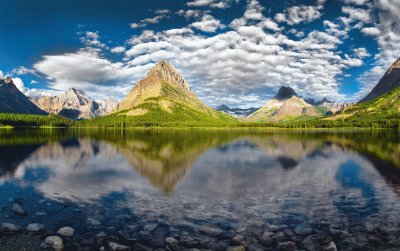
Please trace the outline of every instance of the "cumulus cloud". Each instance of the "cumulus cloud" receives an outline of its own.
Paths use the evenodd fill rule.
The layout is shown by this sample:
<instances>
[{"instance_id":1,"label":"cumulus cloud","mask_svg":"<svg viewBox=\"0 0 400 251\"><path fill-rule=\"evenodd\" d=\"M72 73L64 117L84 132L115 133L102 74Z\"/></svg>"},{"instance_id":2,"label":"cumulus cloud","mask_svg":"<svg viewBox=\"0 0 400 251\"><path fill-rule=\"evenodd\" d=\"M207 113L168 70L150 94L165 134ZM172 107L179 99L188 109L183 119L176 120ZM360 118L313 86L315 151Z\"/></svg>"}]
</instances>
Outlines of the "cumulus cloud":
<instances>
[{"instance_id":1,"label":"cumulus cloud","mask_svg":"<svg viewBox=\"0 0 400 251\"><path fill-rule=\"evenodd\" d=\"M210 12L208 11L204 11L196 9L194 10L191 9L187 10L180 10L177 12L175 13L181 16L183 16L188 19L191 18L198 18L202 16L203 14L208 13Z\"/></svg>"},{"instance_id":2,"label":"cumulus cloud","mask_svg":"<svg viewBox=\"0 0 400 251\"><path fill-rule=\"evenodd\" d=\"M221 23L220 20L216 19L212 16L208 14L205 14L199 21L193 22L190 26L195 28L204 32L214 33L215 32L219 29L222 29L226 27L226 26Z\"/></svg>"},{"instance_id":3,"label":"cumulus cloud","mask_svg":"<svg viewBox=\"0 0 400 251\"><path fill-rule=\"evenodd\" d=\"M187 3L187 6L192 7L208 7L221 9L225 9L230 7L232 2L232 0L194 0Z\"/></svg>"},{"instance_id":4,"label":"cumulus cloud","mask_svg":"<svg viewBox=\"0 0 400 251\"><path fill-rule=\"evenodd\" d=\"M36 74L35 70L27 68L23 66L20 66L16 68L11 71L11 74L14 75L14 74L16 75L20 75L31 74L36 75Z\"/></svg>"},{"instance_id":5,"label":"cumulus cloud","mask_svg":"<svg viewBox=\"0 0 400 251\"><path fill-rule=\"evenodd\" d=\"M375 27L366 27L362 29L361 32L367 35L372 36L379 36L381 33L381 31Z\"/></svg>"},{"instance_id":6,"label":"cumulus cloud","mask_svg":"<svg viewBox=\"0 0 400 251\"><path fill-rule=\"evenodd\" d=\"M108 95L115 97L125 96L133 84L131 81L135 75L144 71L146 67L129 68L122 63L114 63L100 56L100 54L92 51L81 50L77 52L60 55L45 55L42 60L34 64L34 69L38 72L46 76L47 80L50 82L49 87L54 90L63 91L73 87L78 88L91 94L103 97Z\"/></svg>"},{"instance_id":7,"label":"cumulus cloud","mask_svg":"<svg viewBox=\"0 0 400 251\"><path fill-rule=\"evenodd\" d=\"M0 79L3 79L4 78L4 74L0 69Z\"/></svg>"},{"instance_id":8,"label":"cumulus cloud","mask_svg":"<svg viewBox=\"0 0 400 251\"><path fill-rule=\"evenodd\" d=\"M158 9L157 11L156 9L154 13L157 15L151 18L146 18L139 21L141 22L137 23L131 23L130 26L133 30L134 29L145 27L149 25L150 24L156 24L160 22L160 21L164 19L169 18L169 14L172 12L170 10L162 9Z\"/></svg>"},{"instance_id":9,"label":"cumulus cloud","mask_svg":"<svg viewBox=\"0 0 400 251\"><path fill-rule=\"evenodd\" d=\"M348 15L348 17L344 19L346 23L354 23L354 22L358 23L359 26L361 26L366 23L370 23L371 21L371 11L368 9L360 8L358 7L344 6L343 5L342 10L343 13Z\"/></svg>"},{"instance_id":10,"label":"cumulus cloud","mask_svg":"<svg viewBox=\"0 0 400 251\"><path fill-rule=\"evenodd\" d=\"M286 9L284 13L277 13L275 16L275 20L278 22L284 22L290 25L295 25L301 23L308 23L317 19L321 17L321 11L323 7L325 1L318 1L316 6L307 6L303 5L290 7L291 8Z\"/></svg>"},{"instance_id":11,"label":"cumulus cloud","mask_svg":"<svg viewBox=\"0 0 400 251\"><path fill-rule=\"evenodd\" d=\"M100 48L108 48L105 44L100 41L100 37L98 33L99 32L86 31L84 34L80 33L77 34L82 36L80 37L81 42L87 46L89 48L93 48L91 49L96 50Z\"/></svg>"},{"instance_id":12,"label":"cumulus cloud","mask_svg":"<svg viewBox=\"0 0 400 251\"><path fill-rule=\"evenodd\" d=\"M118 54L122 53L126 50L125 47L121 46L119 46L112 48L110 51L113 53Z\"/></svg>"},{"instance_id":13,"label":"cumulus cloud","mask_svg":"<svg viewBox=\"0 0 400 251\"><path fill-rule=\"evenodd\" d=\"M344 3L349 4L360 5L364 5L368 3L370 1L368 0L344 0Z\"/></svg>"},{"instance_id":14,"label":"cumulus cloud","mask_svg":"<svg viewBox=\"0 0 400 251\"><path fill-rule=\"evenodd\" d=\"M357 57L361 59L363 59L363 58L371 56L368 52L367 49L362 47L363 48L358 48L354 49L354 52Z\"/></svg>"}]
</instances>

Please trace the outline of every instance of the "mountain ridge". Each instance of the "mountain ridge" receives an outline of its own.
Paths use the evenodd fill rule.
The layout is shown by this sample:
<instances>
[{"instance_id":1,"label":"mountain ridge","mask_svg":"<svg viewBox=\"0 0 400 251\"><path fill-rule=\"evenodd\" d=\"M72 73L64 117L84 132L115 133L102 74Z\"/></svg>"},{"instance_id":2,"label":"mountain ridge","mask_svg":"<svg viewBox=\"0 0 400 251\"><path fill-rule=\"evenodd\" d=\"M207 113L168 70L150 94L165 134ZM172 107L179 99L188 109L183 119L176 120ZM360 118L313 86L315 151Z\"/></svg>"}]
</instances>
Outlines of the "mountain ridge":
<instances>
[{"instance_id":1,"label":"mountain ridge","mask_svg":"<svg viewBox=\"0 0 400 251\"><path fill-rule=\"evenodd\" d=\"M47 113L39 108L26 97L15 85L11 77L7 77L2 80L0 78L0 112L3 113L29 114L38 115L46 115Z\"/></svg>"},{"instance_id":2,"label":"mountain ridge","mask_svg":"<svg viewBox=\"0 0 400 251\"><path fill-rule=\"evenodd\" d=\"M262 107L253 113L246 117L246 120L252 122L281 122L286 120L304 116L308 116L312 117L321 115L319 111L313 106L297 95L297 93L290 87L283 86L278 90L277 94Z\"/></svg>"},{"instance_id":3,"label":"mountain ridge","mask_svg":"<svg viewBox=\"0 0 400 251\"><path fill-rule=\"evenodd\" d=\"M215 107L215 110L219 111L237 118L243 118L249 115L259 109L260 108L253 108L255 107L247 108L232 108L224 104Z\"/></svg>"},{"instance_id":4,"label":"mountain ridge","mask_svg":"<svg viewBox=\"0 0 400 251\"><path fill-rule=\"evenodd\" d=\"M368 95L358 102L360 103L372 100L399 87L400 87L400 58L391 64L391 65L380 80L379 80L378 84L374 87Z\"/></svg>"},{"instance_id":5,"label":"mountain ridge","mask_svg":"<svg viewBox=\"0 0 400 251\"><path fill-rule=\"evenodd\" d=\"M83 91L74 88L70 88L65 92L58 96L44 96L37 98L32 98L32 102L42 109L51 114L56 114L67 118L74 119L87 119L94 118L99 116L103 116L109 113L113 110L116 105L117 101L110 100L104 101L106 100L97 101L92 99Z\"/></svg>"}]
</instances>

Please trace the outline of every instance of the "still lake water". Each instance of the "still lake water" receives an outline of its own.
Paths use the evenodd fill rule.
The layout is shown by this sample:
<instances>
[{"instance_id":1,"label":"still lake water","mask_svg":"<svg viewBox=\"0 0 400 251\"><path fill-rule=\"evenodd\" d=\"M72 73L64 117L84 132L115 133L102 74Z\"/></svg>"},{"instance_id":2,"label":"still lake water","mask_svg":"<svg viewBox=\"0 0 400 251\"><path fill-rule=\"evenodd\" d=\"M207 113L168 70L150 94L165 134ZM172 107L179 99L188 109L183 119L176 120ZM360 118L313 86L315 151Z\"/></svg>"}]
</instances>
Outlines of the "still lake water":
<instances>
[{"instance_id":1,"label":"still lake water","mask_svg":"<svg viewBox=\"0 0 400 251\"><path fill-rule=\"evenodd\" d=\"M399 131L319 132L258 131L188 130L77 131L61 130L15 130L1 129L0 134L0 222L17 224L22 229L18 234L0 234L0 250L37 249L47 236L56 234L58 228L67 226L76 229L73 237L63 238L66 250L109 248L110 242L128 246L133 250L187 250L191 248L225 250L229 247L243 246L250 250L336 250L375 250L398 250L400 243L400 153ZM26 228L29 223L42 223L46 229L35 235L27 232ZM17 202L28 215L17 215L13 207Z\"/></svg>"}]
</instances>

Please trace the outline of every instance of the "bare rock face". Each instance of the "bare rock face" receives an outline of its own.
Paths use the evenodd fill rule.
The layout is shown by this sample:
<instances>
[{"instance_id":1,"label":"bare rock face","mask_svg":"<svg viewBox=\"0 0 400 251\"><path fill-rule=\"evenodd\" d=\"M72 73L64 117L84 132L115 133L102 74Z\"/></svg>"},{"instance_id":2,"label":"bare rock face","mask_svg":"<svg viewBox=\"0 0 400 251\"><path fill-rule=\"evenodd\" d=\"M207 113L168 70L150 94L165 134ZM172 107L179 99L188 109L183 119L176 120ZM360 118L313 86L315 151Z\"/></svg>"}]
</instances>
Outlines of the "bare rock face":
<instances>
[{"instance_id":1,"label":"bare rock face","mask_svg":"<svg viewBox=\"0 0 400 251\"><path fill-rule=\"evenodd\" d=\"M132 109L133 108L143 103L148 101L149 98L168 98L158 102L164 109L169 110L175 101L180 102L200 110L212 113L212 110L201 102L191 90L189 83L184 78L169 62L162 60L150 69L146 77L142 80L138 82L123 101L119 103L114 112L132 110L126 114L134 116L146 114L144 113L148 112L144 109Z\"/></svg>"},{"instance_id":2,"label":"bare rock face","mask_svg":"<svg viewBox=\"0 0 400 251\"><path fill-rule=\"evenodd\" d=\"M355 104L351 102L339 103L331 101L325 98L315 104L316 106L323 107L330 111L333 114L338 112L346 108L350 107L354 105Z\"/></svg>"},{"instance_id":3,"label":"bare rock face","mask_svg":"<svg viewBox=\"0 0 400 251\"><path fill-rule=\"evenodd\" d=\"M59 115L67 118L74 119L88 119L97 117L105 115L109 113L116 107L117 101L115 100L107 100L95 101L90 98L85 92L72 88L66 92L59 96L44 96L33 100L34 103L41 108L49 113Z\"/></svg>"},{"instance_id":4,"label":"bare rock face","mask_svg":"<svg viewBox=\"0 0 400 251\"><path fill-rule=\"evenodd\" d=\"M11 77L7 77L3 80L0 79L0 112L3 113L29 114L40 115L46 115L46 112L45 112L39 108L28 99L14 84Z\"/></svg>"},{"instance_id":5,"label":"bare rock face","mask_svg":"<svg viewBox=\"0 0 400 251\"><path fill-rule=\"evenodd\" d=\"M190 93L191 92L189 83L185 80L181 74L167 61L163 60L158 63L152 68L150 70L147 75L147 77L153 77L161 79L169 83L171 83L177 86L181 89L185 91Z\"/></svg>"},{"instance_id":6,"label":"bare rock face","mask_svg":"<svg viewBox=\"0 0 400 251\"><path fill-rule=\"evenodd\" d=\"M391 65L385 74L380 80L378 83L368 95L363 99L359 102L364 102L372 100L378 97L399 87L400 87L400 58L399 58Z\"/></svg>"},{"instance_id":7,"label":"bare rock face","mask_svg":"<svg viewBox=\"0 0 400 251\"><path fill-rule=\"evenodd\" d=\"M275 97L267 102L265 105L253 113L249 115L246 119L250 121L257 122L268 122L266 121L275 122L282 121L288 118L303 116L318 116L318 113L314 106L308 103L303 99L297 96L296 92L292 88L288 87L282 86Z\"/></svg>"},{"instance_id":8,"label":"bare rock face","mask_svg":"<svg viewBox=\"0 0 400 251\"><path fill-rule=\"evenodd\" d=\"M274 99L283 100L289 99L294 96L298 97L298 96L295 91L291 88L290 87L282 86L279 90Z\"/></svg>"}]
</instances>

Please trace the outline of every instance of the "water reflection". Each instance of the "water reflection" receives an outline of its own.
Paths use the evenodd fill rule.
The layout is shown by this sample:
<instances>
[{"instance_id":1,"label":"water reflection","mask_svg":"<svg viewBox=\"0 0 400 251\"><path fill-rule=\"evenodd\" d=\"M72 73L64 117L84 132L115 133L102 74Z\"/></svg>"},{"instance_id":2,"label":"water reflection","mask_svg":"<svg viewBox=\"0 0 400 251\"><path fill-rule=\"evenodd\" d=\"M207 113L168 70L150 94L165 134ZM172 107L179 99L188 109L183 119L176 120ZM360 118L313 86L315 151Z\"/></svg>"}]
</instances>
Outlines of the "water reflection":
<instances>
[{"instance_id":1,"label":"water reflection","mask_svg":"<svg viewBox=\"0 0 400 251\"><path fill-rule=\"evenodd\" d=\"M166 131L139 130L135 131L91 131L15 132L1 132L0 151L0 192L9 189L9 184L24 190L28 189L50 200L59 201L69 201L78 205L85 205L87 212L94 212L104 222L112 225L118 207L142 222L161 221L170 226L183 227L187 231L202 232L205 226L223 228L226 232L261 231L268 229L276 230L280 226L291 227L305 221L318 226L323 222L329 221L330 227L317 230L322 232L328 229L350 229L367 221L393 225L400 220L397 212L400 208L399 192L400 176L398 172L400 151L397 132L376 132L308 133L186 130Z\"/></svg>"}]
</instances>

